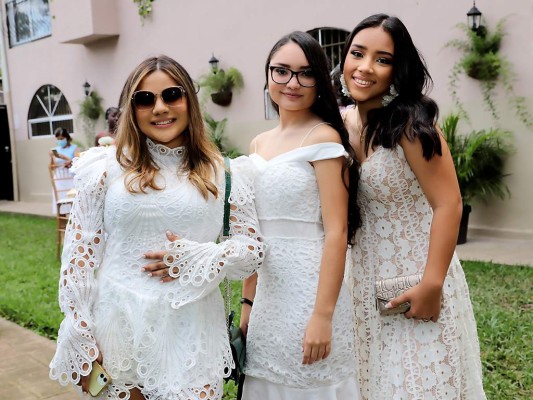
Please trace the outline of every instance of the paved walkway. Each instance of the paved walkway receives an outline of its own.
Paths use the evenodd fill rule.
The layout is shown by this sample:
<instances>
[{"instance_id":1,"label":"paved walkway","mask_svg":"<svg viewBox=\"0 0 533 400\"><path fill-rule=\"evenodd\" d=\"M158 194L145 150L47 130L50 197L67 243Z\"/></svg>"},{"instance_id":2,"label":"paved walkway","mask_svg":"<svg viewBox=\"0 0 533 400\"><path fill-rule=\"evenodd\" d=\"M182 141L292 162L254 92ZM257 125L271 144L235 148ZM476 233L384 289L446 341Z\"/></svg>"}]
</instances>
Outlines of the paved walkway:
<instances>
[{"instance_id":1,"label":"paved walkway","mask_svg":"<svg viewBox=\"0 0 533 400\"><path fill-rule=\"evenodd\" d=\"M48 378L48 365L54 353L55 343L15 324L0 318L0 400L37 400L46 399L61 400L80 399L75 390L70 387L62 387ZM462 260L479 260L507 264L533 265L533 240L515 240L477 236L469 232L468 242L457 247L457 253ZM0 212L12 212L53 217L51 212L52 208L51 204L0 201Z\"/></svg>"}]
</instances>

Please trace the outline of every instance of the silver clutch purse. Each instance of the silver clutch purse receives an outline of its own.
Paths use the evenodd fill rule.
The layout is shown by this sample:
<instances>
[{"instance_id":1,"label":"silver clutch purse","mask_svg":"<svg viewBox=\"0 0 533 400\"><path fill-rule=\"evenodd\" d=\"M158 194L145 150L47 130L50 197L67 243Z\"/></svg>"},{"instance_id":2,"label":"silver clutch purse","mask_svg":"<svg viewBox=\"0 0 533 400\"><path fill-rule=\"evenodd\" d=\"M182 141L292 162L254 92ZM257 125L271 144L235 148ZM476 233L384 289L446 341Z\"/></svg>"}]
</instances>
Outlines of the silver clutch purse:
<instances>
[{"instance_id":1,"label":"silver clutch purse","mask_svg":"<svg viewBox=\"0 0 533 400\"><path fill-rule=\"evenodd\" d=\"M385 306L389 301L402 294L407 290L416 285L422 280L422 273L418 273L413 275L399 276L391 278L376 280L375 284L376 302L376 306L381 315L393 315L407 312L410 307L410 303L406 302L394 308L390 309L385 308Z\"/></svg>"}]
</instances>

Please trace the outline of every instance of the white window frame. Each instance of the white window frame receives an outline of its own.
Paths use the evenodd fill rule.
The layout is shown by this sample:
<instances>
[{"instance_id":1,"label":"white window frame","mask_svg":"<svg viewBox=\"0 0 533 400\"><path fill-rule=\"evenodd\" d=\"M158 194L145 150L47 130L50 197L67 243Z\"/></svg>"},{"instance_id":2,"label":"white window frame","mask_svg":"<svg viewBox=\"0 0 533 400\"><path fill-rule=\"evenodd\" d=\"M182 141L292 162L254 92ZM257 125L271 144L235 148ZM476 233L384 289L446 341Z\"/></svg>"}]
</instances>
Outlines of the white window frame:
<instances>
[{"instance_id":1,"label":"white window frame","mask_svg":"<svg viewBox=\"0 0 533 400\"><path fill-rule=\"evenodd\" d=\"M13 47L47 37L51 36L51 20L49 6L49 0L7 0L5 2L9 41L10 47ZM17 7L21 7L19 11L28 17L29 29L29 36L21 39L17 39L17 24L15 18Z\"/></svg>"},{"instance_id":2,"label":"white window frame","mask_svg":"<svg viewBox=\"0 0 533 400\"><path fill-rule=\"evenodd\" d=\"M307 31L314 36L315 32L317 35L317 39L320 44L324 50L328 58L332 65L331 66L332 70L338 63L337 63L329 56L333 53L328 49L333 48L337 48L339 58L340 58L344 44L345 40L340 41L336 42L331 42L326 38L331 31L336 31L343 32L348 38L349 32L343 29L331 27L324 27L320 28L317 28Z\"/></svg>"},{"instance_id":3,"label":"white window frame","mask_svg":"<svg viewBox=\"0 0 533 400\"><path fill-rule=\"evenodd\" d=\"M64 97L62 92L56 87L52 85L48 84L49 85L43 85L47 87L48 101L46 106L43 101L38 94L41 88L38 89L34 95L45 112L47 117L43 117L28 119L28 134L30 139L40 138L45 137L53 136L54 132L53 123L61 121L72 121L72 125L74 123L72 114L55 115L56 110L62 97ZM46 123L47 121L49 124L49 135L38 135L34 136L32 126L39 123ZM53 109L52 108L51 98L52 98L50 91L51 87L55 87L59 92L58 98L55 102ZM29 105L33 104L33 98ZM70 107L67 100L67 105Z\"/></svg>"}]
</instances>

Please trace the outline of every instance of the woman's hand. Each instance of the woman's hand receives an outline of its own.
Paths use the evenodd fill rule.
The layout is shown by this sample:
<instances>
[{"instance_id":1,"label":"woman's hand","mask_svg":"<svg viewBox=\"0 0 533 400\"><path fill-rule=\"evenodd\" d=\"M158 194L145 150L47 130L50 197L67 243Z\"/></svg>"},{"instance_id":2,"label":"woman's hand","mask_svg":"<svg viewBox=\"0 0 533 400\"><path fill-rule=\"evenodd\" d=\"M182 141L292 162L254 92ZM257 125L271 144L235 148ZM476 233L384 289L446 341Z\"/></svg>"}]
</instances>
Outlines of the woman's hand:
<instances>
[{"instance_id":1,"label":"woman's hand","mask_svg":"<svg viewBox=\"0 0 533 400\"><path fill-rule=\"evenodd\" d=\"M405 314L405 318L413 318L427 322L431 321L436 322L440 316L442 293L442 285L429 283L423 279L420 283L394 299L389 303L392 309L393 308L406 302L410 302L410 308Z\"/></svg>"},{"instance_id":2,"label":"woman's hand","mask_svg":"<svg viewBox=\"0 0 533 400\"><path fill-rule=\"evenodd\" d=\"M313 313L305 331L303 341L303 364L310 364L324 359L328 357L331 351L332 325L331 317L321 315Z\"/></svg>"},{"instance_id":3,"label":"woman's hand","mask_svg":"<svg viewBox=\"0 0 533 400\"><path fill-rule=\"evenodd\" d=\"M77 384L79 386L81 386L83 393L87 394L89 389L89 382L90 374L86 376L82 376ZM96 360L100 365L102 365L103 359L101 352L99 352L99 354Z\"/></svg>"},{"instance_id":4,"label":"woman's hand","mask_svg":"<svg viewBox=\"0 0 533 400\"><path fill-rule=\"evenodd\" d=\"M147 272L149 276L159 278L161 283L170 282L177 278L169 276L169 267L163 262L164 258L167 253L165 250L154 252L150 251L144 254L144 259L155 260L152 263L145 265L142 269L143 272ZM166 234L168 240L172 242L181 239L168 230Z\"/></svg>"}]
</instances>

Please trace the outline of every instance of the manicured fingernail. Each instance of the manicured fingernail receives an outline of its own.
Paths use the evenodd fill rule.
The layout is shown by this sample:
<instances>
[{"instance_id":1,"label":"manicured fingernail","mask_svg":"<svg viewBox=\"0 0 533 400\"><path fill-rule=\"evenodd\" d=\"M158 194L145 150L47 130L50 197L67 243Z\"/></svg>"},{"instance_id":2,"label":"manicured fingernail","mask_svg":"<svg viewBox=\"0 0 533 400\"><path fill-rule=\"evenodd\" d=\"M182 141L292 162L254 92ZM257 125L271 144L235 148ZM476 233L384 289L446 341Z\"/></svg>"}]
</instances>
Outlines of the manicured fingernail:
<instances>
[{"instance_id":1,"label":"manicured fingernail","mask_svg":"<svg viewBox=\"0 0 533 400\"><path fill-rule=\"evenodd\" d=\"M386 304L385 307L386 308L388 309L393 308L392 304L390 303L392 302L390 302Z\"/></svg>"},{"instance_id":2,"label":"manicured fingernail","mask_svg":"<svg viewBox=\"0 0 533 400\"><path fill-rule=\"evenodd\" d=\"M148 276L151 277L152 277L152 273L148 273Z\"/></svg>"},{"instance_id":3,"label":"manicured fingernail","mask_svg":"<svg viewBox=\"0 0 533 400\"><path fill-rule=\"evenodd\" d=\"M141 272L145 272L145 268L143 268L145 267L141 268Z\"/></svg>"},{"instance_id":4,"label":"manicured fingernail","mask_svg":"<svg viewBox=\"0 0 533 400\"><path fill-rule=\"evenodd\" d=\"M174 234L169 230L167 230L166 233L167 236L171 236Z\"/></svg>"}]
</instances>

